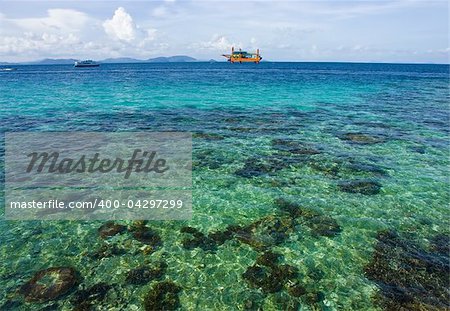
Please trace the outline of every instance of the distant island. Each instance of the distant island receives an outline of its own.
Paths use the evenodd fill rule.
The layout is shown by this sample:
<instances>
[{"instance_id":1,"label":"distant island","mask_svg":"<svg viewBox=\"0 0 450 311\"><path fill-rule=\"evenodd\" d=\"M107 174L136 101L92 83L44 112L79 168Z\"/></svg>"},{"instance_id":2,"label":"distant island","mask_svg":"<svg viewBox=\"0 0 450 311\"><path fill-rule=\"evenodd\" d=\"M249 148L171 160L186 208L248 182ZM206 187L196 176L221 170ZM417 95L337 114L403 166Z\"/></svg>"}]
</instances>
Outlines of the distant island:
<instances>
[{"instance_id":1,"label":"distant island","mask_svg":"<svg viewBox=\"0 0 450 311\"><path fill-rule=\"evenodd\" d=\"M125 57L117 58L109 58L102 60L97 61L103 63L163 63L167 62L171 63L178 62L197 62L201 61L192 57L184 55L175 55L177 56L161 57L151 58L142 60L138 59ZM71 59L73 58L65 59L52 59L48 58L41 60L36 61L20 62L0 62L0 65L15 65L19 64L26 65L56 65L73 64L78 59ZM208 61L214 61L213 59Z\"/></svg>"},{"instance_id":2,"label":"distant island","mask_svg":"<svg viewBox=\"0 0 450 311\"><path fill-rule=\"evenodd\" d=\"M141 60L132 58L108 58L100 61L98 62L105 63L145 63L166 62L194 62L198 61L198 60L192 57L183 55L178 55L176 56L162 57L150 58L145 60Z\"/></svg>"}]
</instances>

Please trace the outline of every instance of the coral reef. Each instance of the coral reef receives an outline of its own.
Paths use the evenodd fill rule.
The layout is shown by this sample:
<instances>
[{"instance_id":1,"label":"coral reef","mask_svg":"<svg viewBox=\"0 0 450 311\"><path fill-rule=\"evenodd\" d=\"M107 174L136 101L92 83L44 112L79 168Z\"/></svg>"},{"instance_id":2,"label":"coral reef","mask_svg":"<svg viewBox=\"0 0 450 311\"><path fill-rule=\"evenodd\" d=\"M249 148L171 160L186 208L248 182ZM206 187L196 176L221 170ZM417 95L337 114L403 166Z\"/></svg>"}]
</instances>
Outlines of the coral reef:
<instances>
[{"instance_id":1,"label":"coral reef","mask_svg":"<svg viewBox=\"0 0 450 311\"><path fill-rule=\"evenodd\" d=\"M229 226L223 231L215 231L205 235L197 229L192 227L183 227L179 232L191 235L183 239L182 244L185 249L191 250L195 248L200 248L206 251L216 251L218 246L231 239L236 239L242 243L246 244L258 251L269 250L271 247L282 244L295 230L296 225L300 223L305 224L309 227L313 235L332 237L340 233L342 229L334 219L328 216L323 215L319 212L311 209L305 209L294 203L283 199L279 199L275 202L281 211L288 214L274 215L268 215L246 226L233 225ZM270 256L270 251L263 256ZM259 260L266 260L263 257ZM298 218L302 218L301 222Z\"/></svg>"},{"instance_id":2,"label":"coral reef","mask_svg":"<svg viewBox=\"0 0 450 311\"><path fill-rule=\"evenodd\" d=\"M257 288L261 288L265 293L271 293L279 291L283 288L283 284L279 278L278 280L274 274L273 276L270 268L262 266L255 265L248 268L241 276L252 286Z\"/></svg>"},{"instance_id":3,"label":"coral reef","mask_svg":"<svg viewBox=\"0 0 450 311\"><path fill-rule=\"evenodd\" d=\"M336 220L331 217L323 215L313 217L309 218L306 223L309 228L311 229L311 233L316 236L320 236L333 237L339 234L342 230L336 221Z\"/></svg>"},{"instance_id":4,"label":"coral reef","mask_svg":"<svg viewBox=\"0 0 450 311\"><path fill-rule=\"evenodd\" d=\"M96 284L92 286L87 289L81 289L74 293L74 295L71 301L74 306L74 310L80 311L83 310L90 310L93 306L98 304L104 299L108 292L112 287L111 285L102 282Z\"/></svg>"},{"instance_id":5,"label":"coral reef","mask_svg":"<svg viewBox=\"0 0 450 311\"><path fill-rule=\"evenodd\" d=\"M233 231L228 228L226 230L222 231L217 231L209 233L208 237L216 243L216 245L220 246L221 245L234 237L234 235Z\"/></svg>"},{"instance_id":6,"label":"coral reef","mask_svg":"<svg viewBox=\"0 0 450 311\"><path fill-rule=\"evenodd\" d=\"M342 135L339 136L340 139L346 141L357 144L365 144L367 145L372 144L376 144L385 142L386 140L384 137L371 135L362 133L358 133L354 132L356 133L346 133Z\"/></svg>"},{"instance_id":7,"label":"coral reef","mask_svg":"<svg viewBox=\"0 0 450 311\"><path fill-rule=\"evenodd\" d=\"M297 269L295 267L288 265L281 265L273 264L266 266L255 264L255 265L248 267L246 271L241 276L253 287L257 288L261 288L264 293L272 293L281 291L288 282L297 277L298 273Z\"/></svg>"},{"instance_id":8,"label":"coral reef","mask_svg":"<svg viewBox=\"0 0 450 311\"><path fill-rule=\"evenodd\" d=\"M281 255L277 253L275 253L271 251L267 251L258 257L256 261L256 264L268 267L273 267L277 265L280 259Z\"/></svg>"},{"instance_id":9,"label":"coral reef","mask_svg":"<svg viewBox=\"0 0 450 311\"><path fill-rule=\"evenodd\" d=\"M450 234L438 234L432 238L430 242L431 246L431 251L435 252L440 254L449 256L450 254Z\"/></svg>"},{"instance_id":10,"label":"coral reef","mask_svg":"<svg viewBox=\"0 0 450 311\"><path fill-rule=\"evenodd\" d=\"M47 269L41 270L35 273L31 279L20 287L18 292L23 295L26 301L31 301L44 302L57 299L74 289L81 279L77 271L71 267L53 267Z\"/></svg>"},{"instance_id":11,"label":"coral reef","mask_svg":"<svg viewBox=\"0 0 450 311\"><path fill-rule=\"evenodd\" d=\"M385 168L375 164L364 161L361 161L352 157L344 156L334 158L323 157L315 158L309 158L306 164L315 170L331 178L336 178L340 177L343 178L349 175L357 177L366 178L382 177L389 176Z\"/></svg>"},{"instance_id":12,"label":"coral reef","mask_svg":"<svg viewBox=\"0 0 450 311\"><path fill-rule=\"evenodd\" d=\"M314 267L309 269L309 273L308 274L310 278L316 281L320 281L325 275L324 271L323 271L317 267Z\"/></svg>"},{"instance_id":13,"label":"coral reef","mask_svg":"<svg viewBox=\"0 0 450 311\"><path fill-rule=\"evenodd\" d=\"M115 235L123 232L126 230L126 226L121 225L111 221L108 221L100 227L99 226L98 232L100 237L104 239Z\"/></svg>"},{"instance_id":14,"label":"coral reef","mask_svg":"<svg viewBox=\"0 0 450 311\"><path fill-rule=\"evenodd\" d=\"M182 227L180 230L181 233L186 233L196 235L194 234L202 233L197 229L192 227L186 226L187 227Z\"/></svg>"},{"instance_id":15,"label":"coral reef","mask_svg":"<svg viewBox=\"0 0 450 311\"><path fill-rule=\"evenodd\" d=\"M127 284L141 285L145 284L152 280L161 278L164 274L167 268L167 264L163 262L158 262L152 267L142 266L135 269L129 271L125 280Z\"/></svg>"},{"instance_id":16,"label":"coral reef","mask_svg":"<svg viewBox=\"0 0 450 311\"><path fill-rule=\"evenodd\" d=\"M149 311L165 311L176 310L180 305L178 294L182 289L179 285L171 281L164 281L156 284L152 287L148 293L144 298L144 310Z\"/></svg>"},{"instance_id":17,"label":"coral reef","mask_svg":"<svg viewBox=\"0 0 450 311\"><path fill-rule=\"evenodd\" d=\"M450 308L450 301L449 278L450 271L449 260L449 253L434 252L438 250L431 244L431 251L426 250L410 240L406 239L391 231L386 231L378 234L375 249L372 260L365 268L366 276L377 284L381 290L376 301L387 310L446 310ZM439 241L448 246L449 240L444 241L438 236Z\"/></svg>"},{"instance_id":18,"label":"coral reef","mask_svg":"<svg viewBox=\"0 0 450 311\"><path fill-rule=\"evenodd\" d=\"M129 226L128 230L131 232L145 229L145 227L148 222L147 220L134 220Z\"/></svg>"},{"instance_id":19,"label":"coral reef","mask_svg":"<svg viewBox=\"0 0 450 311\"><path fill-rule=\"evenodd\" d=\"M142 226L137 226L133 228L132 232L132 236L137 240L143 243L151 246L155 248L162 245L162 240L158 233L151 229L151 228L144 226L146 225L140 225Z\"/></svg>"},{"instance_id":20,"label":"coral reef","mask_svg":"<svg viewBox=\"0 0 450 311\"><path fill-rule=\"evenodd\" d=\"M388 174L385 168L379 166L374 164L355 161L354 160L350 160L346 167L351 173L355 174L359 173L363 173L370 174L374 176L387 176Z\"/></svg>"},{"instance_id":21,"label":"coral reef","mask_svg":"<svg viewBox=\"0 0 450 311\"><path fill-rule=\"evenodd\" d=\"M289 139L273 139L271 143L272 144L272 148L278 151L284 152L297 155L313 155L321 153L320 151L304 143L295 140Z\"/></svg>"},{"instance_id":22,"label":"coral reef","mask_svg":"<svg viewBox=\"0 0 450 311\"><path fill-rule=\"evenodd\" d=\"M275 200L275 206L277 206L280 211L287 213L293 218L295 219L300 217L308 219L321 215L320 211L304 207L295 202L281 198L279 198Z\"/></svg>"},{"instance_id":23,"label":"coral reef","mask_svg":"<svg viewBox=\"0 0 450 311\"><path fill-rule=\"evenodd\" d=\"M216 150L209 149L207 150L198 151L194 152L192 165L194 169L199 168L218 169L221 165L227 161L227 159Z\"/></svg>"},{"instance_id":24,"label":"coral reef","mask_svg":"<svg viewBox=\"0 0 450 311\"><path fill-rule=\"evenodd\" d=\"M250 158L245 161L243 167L235 172L235 175L242 177L249 178L262 176L272 174L287 167L288 167L289 163L281 158L279 157L272 156L268 157L264 157Z\"/></svg>"},{"instance_id":25,"label":"coral reef","mask_svg":"<svg viewBox=\"0 0 450 311\"><path fill-rule=\"evenodd\" d=\"M207 235L204 234L197 229L192 227L183 227L180 231L181 233L190 234L191 236L183 239L182 243L184 248L189 249L200 248L206 251L216 251L217 247L221 245L227 241L236 238L243 242L251 245L255 244L255 246L259 244L257 241L252 240L252 230L255 224L245 227L230 225L225 230L221 231L217 231L211 232Z\"/></svg>"},{"instance_id":26,"label":"coral reef","mask_svg":"<svg viewBox=\"0 0 450 311\"><path fill-rule=\"evenodd\" d=\"M367 195L375 195L379 193L382 187L382 186L378 181L363 179L359 180L356 180L341 182L338 186L341 191L351 193L357 193Z\"/></svg>"},{"instance_id":27,"label":"coral reef","mask_svg":"<svg viewBox=\"0 0 450 311\"><path fill-rule=\"evenodd\" d=\"M211 141L223 140L224 138L225 137L219 134L213 133L196 132L192 134L192 138L195 139L201 139Z\"/></svg>"},{"instance_id":28,"label":"coral reef","mask_svg":"<svg viewBox=\"0 0 450 311\"><path fill-rule=\"evenodd\" d=\"M290 295L294 297L299 297L304 295L307 293L306 288L297 282L288 283L287 286L287 291L289 294Z\"/></svg>"},{"instance_id":29,"label":"coral reef","mask_svg":"<svg viewBox=\"0 0 450 311\"><path fill-rule=\"evenodd\" d=\"M184 248L190 250L196 248L200 248L205 251L215 251L217 248L217 244L215 241L196 229L191 227L183 227L179 232L188 234L192 235L183 239L182 244Z\"/></svg>"},{"instance_id":30,"label":"coral reef","mask_svg":"<svg viewBox=\"0 0 450 311\"><path fill-rule=\"evenodd\" d=\"M303 207L296 203L281 198L276 200L275 201L275 205L282 211L289 214L293 219L309 227L313 235L318 236L322 236L333 237L339 234L342 230L336 220L331 217L324 215L319 211L312 209L308 209ZM301 221L297 220L301 217Z\"/></svg>"},{"instance_id":31,"label":"coral reef","mask_svg":"<svg viewBox=\"0 0 450 311\"><path fill-rule=\"evenodd\" d=\"M325 296L323 292L319 291L320 292L312 292L306 293L305 297L305 301L309 304L312 305L317 306L318 303L322 302L325 298ZM318 307L321 309L323 308Z\"/></svg>"},{"instance_id":32,"label":"coral reef","mask_svg":"<svg viewBox=\"0 0 450 311\"><path fill-rule=\"evenodd\" d=\"M97 260L113 256L122 255L126 253L126 250L117 246L113 244L109 244L103 243L95 250L89 253L88 254L89 257Z\"/></svg>"},{"instance_id":33,"label":"coral reef","mask_svg":"<svg viewBox=\"0 0 450 311\"><path fill-rule=\"evenodd\" d=\"M295 223L293 219L290 217L282 215L269 215L258 220L245 227L240 228L238 227L234 228L234 234L239 241L249 245L257 250L266 250L273 246L283 243L293 231Z\"/></svg>"}]
</instances>

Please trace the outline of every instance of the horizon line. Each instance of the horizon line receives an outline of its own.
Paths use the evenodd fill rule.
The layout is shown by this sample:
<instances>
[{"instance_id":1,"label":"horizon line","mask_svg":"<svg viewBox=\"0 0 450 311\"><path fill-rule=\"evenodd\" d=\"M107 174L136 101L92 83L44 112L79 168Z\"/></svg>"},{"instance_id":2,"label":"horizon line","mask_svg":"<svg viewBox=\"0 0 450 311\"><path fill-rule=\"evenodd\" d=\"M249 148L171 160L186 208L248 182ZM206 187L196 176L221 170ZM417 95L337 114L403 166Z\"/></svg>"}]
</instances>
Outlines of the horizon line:
<instances>
[{"instance_id":1,"label":"horizon line","mask_svg":"<svg viewBox=\"0 0 450 311\"><path fill-rule=\"evenodd\" d=\"M402 62L380 61L348 61L326 60L264 60L259 63L338 63L361 64L392 64L415 65L450 65L450 59L448 63L423 62ZM217 60L213 59L207 60L200 60L196 59L192 61L156 61L142 60L136 59L136 62L107 62L102 64L134 64L146 63L150 64L161 63L209 63L213 62L222 63L229 63L225 60ZM44 58L44 59L16 62L0 61L0 66L15 65L21 66L42 65L70 65L72 64L62 63L42 64L38 62L42 62L48 60L72 60L72 58ZM106 59L95 61L101 64L105 60L110 59L131 58L133 57L118 57L116 58L104 58ZM154 58L169 58L173 56L160 56ZM178 56L186 56L184 55L175 55Z\"/></svg>"}]
</instances>

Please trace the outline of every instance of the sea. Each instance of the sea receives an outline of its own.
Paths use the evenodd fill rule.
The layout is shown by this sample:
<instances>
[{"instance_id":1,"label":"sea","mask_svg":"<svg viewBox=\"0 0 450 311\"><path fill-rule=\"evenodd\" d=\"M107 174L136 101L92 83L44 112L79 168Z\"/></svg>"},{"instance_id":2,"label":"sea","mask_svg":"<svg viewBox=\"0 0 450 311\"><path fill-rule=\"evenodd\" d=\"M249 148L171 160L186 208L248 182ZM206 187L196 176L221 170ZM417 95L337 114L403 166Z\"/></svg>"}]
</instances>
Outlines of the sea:
<instances>
[{"instance_id":1,"label":"sea","mask_svg":"<svg viewBox=\"0 0 450 311\"><path fill-rule=\"evenodd\" d=\"M5 132L192 132L192 219L172 221L40 221L0 220L0 310L391 310L445 310L449 307L449 204L450 124L449 65L415 64L264 62L257 64L233 64L222 62L103 64L96 68L75 68L71 65L18 65L16 71L0 71L1 184L5 183ZM3 190L0 205L4 207Z\"/></svg>"}]
</instances>

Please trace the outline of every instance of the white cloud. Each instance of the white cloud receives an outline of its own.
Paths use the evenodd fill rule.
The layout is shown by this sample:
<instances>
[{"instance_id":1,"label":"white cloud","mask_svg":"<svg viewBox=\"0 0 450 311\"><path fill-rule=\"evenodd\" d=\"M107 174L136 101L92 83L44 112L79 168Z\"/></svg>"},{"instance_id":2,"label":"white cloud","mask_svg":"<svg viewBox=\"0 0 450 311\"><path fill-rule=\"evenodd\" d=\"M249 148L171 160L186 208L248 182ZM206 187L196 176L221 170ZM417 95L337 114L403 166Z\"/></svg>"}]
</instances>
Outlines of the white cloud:
<instances>
[{"instance_id":1,"label":"white cloud","mask_svg":"<svg viewBox=\"0 0 450 311\"><path fill-rule=\"evenodd\" d=\"M11 19L2 13L0 16L0 23L2 26L0 29L0 56L11 56L18 59L40 58L43 54L48 57L64 55L68 51L73 50L75 46L82 44L80 36L93 21L89 16L82 12L70 9L47 9L47 16L36 18L21 18Z\"/></svg>"},{"instance_id":2,"label":"white cloud","mask_svg":"<svg viewBox=\"0 0 450 311\"><path fill-rule=\"evenodd\" d=\"M163 17L167 15L168 13L168 9L164 6L159 6L152 10L152 15L156 17Z\"/></svg>"},{"instance_id":3,"label":"white cloud","mask_svg":"<svg viewBox=\"0 0 450 311\"><path fill-rule=\"evenodd\" d=\"M401 10L413 7L427 7L435 5L437 1L409 0L384 0L382 1L304 1L298 2L298 5L294 7L294 11L304 16L308 16L323 17L341 19L352 18L357 16L381 14L388 12L401 11ZM290 8L291 8L289 1L283 1L278 4Z\"/></svg>"},{"instance_id":4,"label":"white cloud","mask_svg":"<svg viewBox=\"0 0 450 311\"><path fill-rule=\"evenodd\" d=\"M47 9L47 16L39 18L30 18L8 19L3 16L3 19L13 27L19 30L31 30L35 32L70 33L81 32L91 20L85 13L76 10L68 9Z\"/></svg>"},{"instance_id":5,"label":"white cloud","mask_svg":"<svg viewBox=\"0 0 450 311\"><path fill-rule=\"evenodd\" d=\"M76 35L72 34L63 35L46 33L38 34L31 32L27 32L20 36L0 36L0 54L8 55L21 54L32 56L40 55L43 51L47 53L48 57L55 55L59 55L70 49L75 45L80 43L79 39Z\"/></svg>"},{"instance_id":6,"label":"white cloud","mask_svg":"<svg viewBox=\"0 0 450 311\"><path fill-rule=\"evenodd\" d=\"M112 18L105 21L103 25L105 32L111 37L115 39L126 41L133 41L136 37L136 26L131 15L130 16L122 6L116 9Z\"/></svg>"},{"instance_id":7,"label":"white cloud","mask_svg":"<svg viewBox=\"0 0 450 311\"><path fill-rule=\"evenodd\" d=\"M146 58L163 52L168 48L168 44L160 41L161 35L156 29L148 27L142 28L138 26L124 8L120 7L115 10L113 17L104 21L91 17L85 13L74 10L60 9L49 9L45 17L21 18L8 18L5 14L0 14L0 60L15 61L33 60L43 58L89 58L98 59L110 57L120 57L125 56L129 57Z\"/></svg>"},{"instance_id":8,"label":"white cloud","mask_svg":"<svg viewBox=\"0 0 450 311\"><path fill-rule=\"evenodd\" d=\"M217 51L226 51L230 50L232 46L241 46L241 44L237 44L232 42L225 36L217 34L214 34L211 39L212 40L200 42L192 45L193 49L199 49Z\"/></svg>"}]
</instances>

